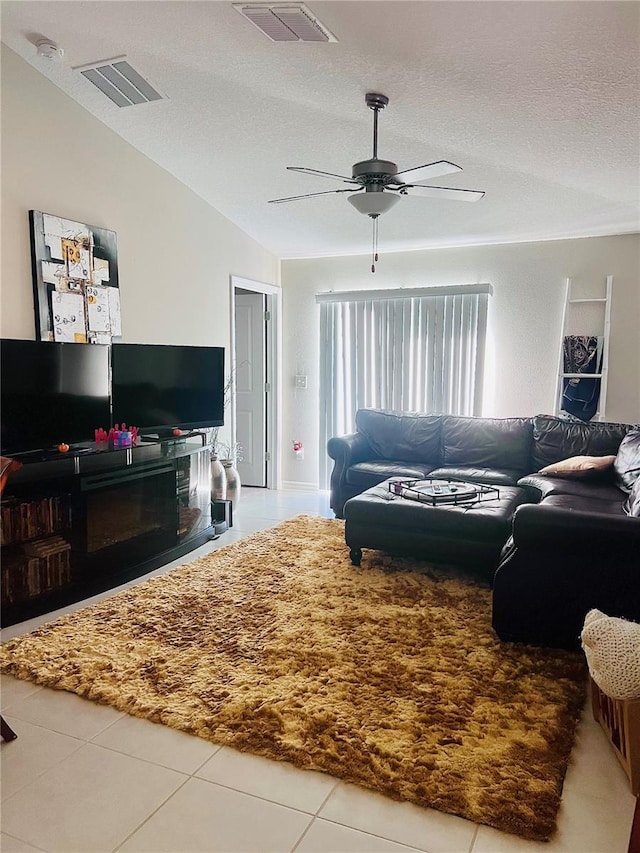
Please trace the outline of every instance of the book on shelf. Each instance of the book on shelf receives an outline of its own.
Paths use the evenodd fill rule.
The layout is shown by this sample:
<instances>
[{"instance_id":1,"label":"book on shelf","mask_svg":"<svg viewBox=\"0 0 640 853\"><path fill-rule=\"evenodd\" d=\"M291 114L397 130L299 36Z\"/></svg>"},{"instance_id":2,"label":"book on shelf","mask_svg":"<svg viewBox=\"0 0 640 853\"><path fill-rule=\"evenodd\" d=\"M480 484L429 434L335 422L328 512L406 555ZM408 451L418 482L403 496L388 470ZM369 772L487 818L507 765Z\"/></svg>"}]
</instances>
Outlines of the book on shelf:
<instances>
[{"instance_id":1,"label":"book on shelf","mask_svg":"<svg viewBox=\"0 0 640 853\"><path fill-rule=\"evenodd\" d=\"M0 544L7 545L55 533L59 529L68 526L70 517L70 502L68 496L48 496L35 500L21 500L15 497L3 500L0 512Z\"/></svg>"},{"instance_id":2,"label":"book on shelf","mask_svg":"<svg viewBox=\"0 0 640 853\"><path fill-rule=\"evenodd\" d=\"M22 544L20 549L11 550L2 561L1 582L3 602L11 604L22 602L69 584L72 580L71 565L71 545L58 535Z\"/></svg>"},{"instance_id":3,"label":"book on shelf","mask_svg":"<svg viewBox=\"0 0 640 853\"><path fill-rule=\"evenodd\" d=\"M22 546L26 555L44 558L71 549L71 544L58 535L36 540L29 541Z\"/></svg>"}]
</instances>

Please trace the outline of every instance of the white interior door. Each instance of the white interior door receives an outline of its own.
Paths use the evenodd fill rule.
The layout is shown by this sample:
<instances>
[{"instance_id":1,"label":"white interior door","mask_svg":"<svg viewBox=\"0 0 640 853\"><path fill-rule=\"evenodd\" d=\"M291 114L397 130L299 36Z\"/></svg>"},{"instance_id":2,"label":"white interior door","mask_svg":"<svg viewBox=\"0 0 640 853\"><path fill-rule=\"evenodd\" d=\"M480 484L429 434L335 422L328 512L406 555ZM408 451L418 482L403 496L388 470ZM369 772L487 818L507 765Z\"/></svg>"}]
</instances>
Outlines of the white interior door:
<instances>
[{"instance_id":1,"label":"white interior door","mask_svg":"<svg viewBox=\"0 0 640 853\"><path fill-rule=\"evenodd\" d=\"M265 319L266 301L265 294L236 289L235 297L236 417L236 440L241 446L242 461L237 466L243 485L266 487L266 456L267 446L266 423L266 323Z\"/></svg>"}]
</instances>

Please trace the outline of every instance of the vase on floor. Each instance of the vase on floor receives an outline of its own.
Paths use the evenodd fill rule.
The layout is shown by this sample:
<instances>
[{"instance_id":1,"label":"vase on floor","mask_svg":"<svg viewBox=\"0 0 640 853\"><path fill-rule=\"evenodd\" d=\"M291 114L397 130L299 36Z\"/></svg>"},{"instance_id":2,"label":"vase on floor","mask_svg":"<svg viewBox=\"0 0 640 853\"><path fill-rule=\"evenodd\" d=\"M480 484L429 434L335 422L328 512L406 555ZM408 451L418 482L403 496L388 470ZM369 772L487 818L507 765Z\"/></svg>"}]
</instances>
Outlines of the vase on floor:
<instances>
[{"instance_id":1,"label":"vase on floor","mask_svg":"<svg viewBox=\"0 0 640 853\"><path fill-rule=\"evenodd\" d=\"M232 506L232 510L235 514L239 502L241 491L241 483L239 474L235 465L235 461L230 459L221 460L226 477L226 498L231 501Z\"/></svg>"},{"instance_id":2,"label":"vase on floor","mask_svg":"<svg viewBox=\"0 0 640 853\"><path fill-rule=\"evenodd\" d=\"M211 494L212 500L225 500L227 497L227 479L224 466L216 455L211 455Z\"/></svg>"}]
</instances>

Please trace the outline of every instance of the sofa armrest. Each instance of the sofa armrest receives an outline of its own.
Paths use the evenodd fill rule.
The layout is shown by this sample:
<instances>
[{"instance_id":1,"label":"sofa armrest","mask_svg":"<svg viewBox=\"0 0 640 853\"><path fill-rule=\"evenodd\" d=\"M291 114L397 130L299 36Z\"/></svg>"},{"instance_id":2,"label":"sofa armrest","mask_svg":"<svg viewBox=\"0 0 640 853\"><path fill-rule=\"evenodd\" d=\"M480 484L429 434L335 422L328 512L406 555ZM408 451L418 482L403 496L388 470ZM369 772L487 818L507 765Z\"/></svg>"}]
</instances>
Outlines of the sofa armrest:
<instances>
[{"instance_id":1,"label":"sofa armrest","mask_svg":"<svg viewBox=\"0 0 640 853\"><path fill-rule=\"evenodd\" d=\"M347 498L345 494L346 472L351 465L372 458L376 456L367 439L362 433L356 433L343 436L333 437L327 442L327 453L334 460L334 464L330 480L330 505L338 517L342 517L344 503Z\"/></svg>"},{"instance_id":2,"label":"sofa armrest","mask_svg":"<svg viewBox=\"0 0 640 853\"><path fill-rule=\"evenodd\" d=\"M640 622L640 519L603 512L576 511L543 505L522 505L514 512L513 533L502 552L500 563L493 578L492 625L501 640L575 649L580 649L580 634L586 614L590 609L597 608L609 615Z\"/></svg>"},{"instance_id":3,"label":"sofa armrest","mask_svg":"<svg viewBox=\"0 0 640 853\"><path fill-rule=\"evenodd\" d=\"M365 436L361 433L355 433L343 436L333 437L327 442L327 449L328 455L335 461L336 466L341 465L345 470L352 464L369 459L375 456L374 452Z\"/></svg>"},{"instance_id":4,"label":"sofa armrest","mask_svg":"<svg viewBox=\"0 0 640 853\"><path fill-rule=\"evenodd\" d=\"M543 504L524 504L517 508L513 518L512 533L514 544L518 547L542 548L550 544L556 544L563 549L575 547L589 547L589 543L597 539L600 544L603 540L615 541L618 547L630 547L634 545L640 550L640 519L620 514L562 508Z\"/></svg>"}]
</instances>

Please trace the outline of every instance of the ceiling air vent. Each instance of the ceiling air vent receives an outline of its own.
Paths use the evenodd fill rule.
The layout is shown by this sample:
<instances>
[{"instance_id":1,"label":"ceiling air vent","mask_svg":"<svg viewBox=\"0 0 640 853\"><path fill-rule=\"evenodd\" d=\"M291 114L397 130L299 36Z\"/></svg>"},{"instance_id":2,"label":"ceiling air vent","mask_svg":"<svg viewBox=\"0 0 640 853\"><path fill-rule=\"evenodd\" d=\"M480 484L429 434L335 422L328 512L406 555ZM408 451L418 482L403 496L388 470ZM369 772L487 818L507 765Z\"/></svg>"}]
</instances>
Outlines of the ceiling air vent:
<instances>
[{"instance_id":1,"label":"ceiling air vent","mask_svg":"<svg viewBox=\"0 0 640 853\"><path fill-rule=\"evenodd\" d=\"M238 11L273 41L336 42L335 36L302 4L254 4L250 5L234 4L234 8Z\"/></svg>"},{"instance_id":2,"label":"ceiling air vent","mask_svg":"<svg viewBox=\"0 0 640 853\"><path fill-rule=\"evenodd\" d=\"M126 57L122 56L113 59L76 67L72 70L77 71L119 107L123 107L165 99L153 86L126 61Z\"/></svg>"}]
</instances>

